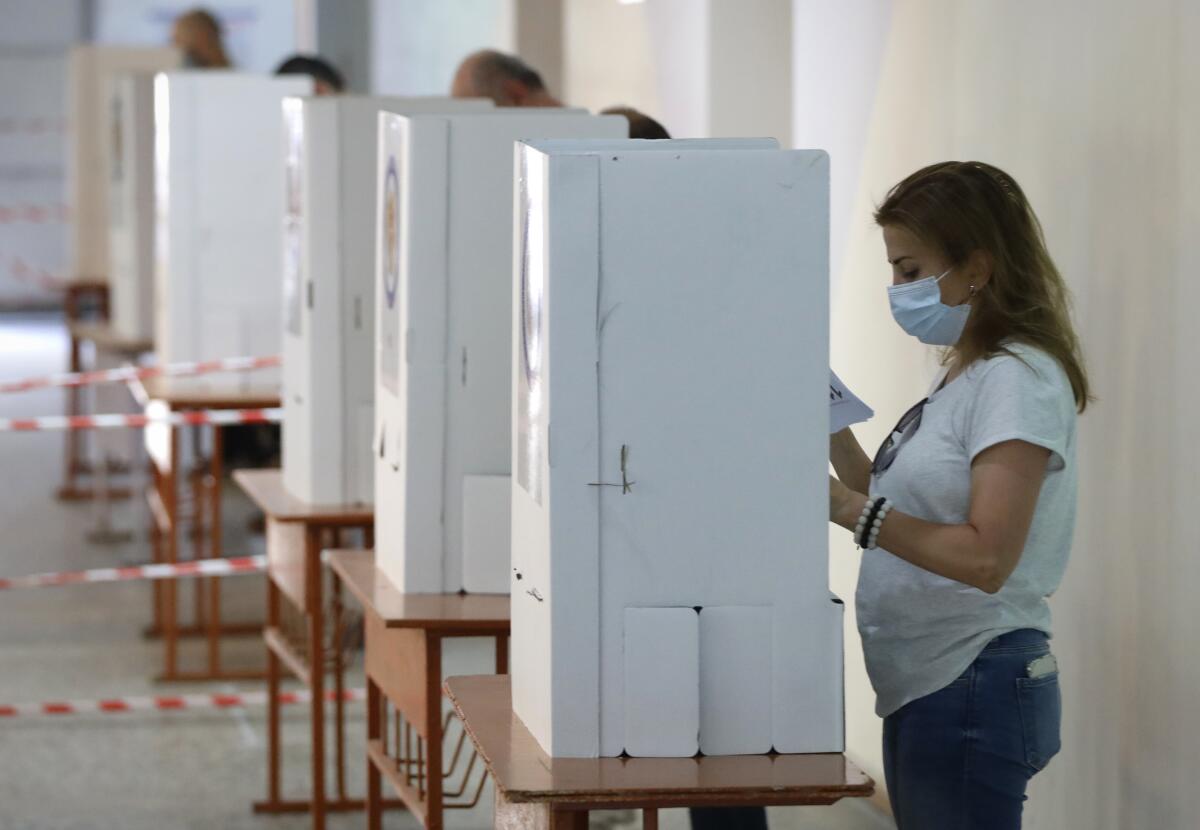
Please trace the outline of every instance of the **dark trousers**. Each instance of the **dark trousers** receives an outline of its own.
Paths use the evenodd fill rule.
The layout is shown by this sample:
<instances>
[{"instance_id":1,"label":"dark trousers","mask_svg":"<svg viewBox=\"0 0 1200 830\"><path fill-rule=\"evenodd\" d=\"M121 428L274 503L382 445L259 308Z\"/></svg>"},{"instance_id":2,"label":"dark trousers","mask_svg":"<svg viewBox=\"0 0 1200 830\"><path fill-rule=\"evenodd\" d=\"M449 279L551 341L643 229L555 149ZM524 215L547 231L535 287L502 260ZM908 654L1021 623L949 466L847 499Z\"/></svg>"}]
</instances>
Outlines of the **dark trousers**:
<instances>
[{"instance_id":1,"label":"dark trousers","mask_svg":"<svg viewBox=\"0 0 1200 830\"><path fill-rule=\"evenodd\" d=\"M693 830L768 830L766 809L762 807L733 807L731 808L691 808L689 812Z\"/></svg>"}]
</instances>

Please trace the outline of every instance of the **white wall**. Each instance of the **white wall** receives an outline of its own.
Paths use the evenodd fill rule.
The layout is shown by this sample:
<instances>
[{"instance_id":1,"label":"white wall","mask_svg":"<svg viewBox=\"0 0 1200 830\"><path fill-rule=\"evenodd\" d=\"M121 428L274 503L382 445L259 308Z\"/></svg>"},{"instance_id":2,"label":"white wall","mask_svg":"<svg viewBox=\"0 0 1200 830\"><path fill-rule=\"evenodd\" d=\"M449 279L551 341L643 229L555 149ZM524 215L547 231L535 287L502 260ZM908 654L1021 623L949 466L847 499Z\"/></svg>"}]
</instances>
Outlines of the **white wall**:
<instances>
[{"instance_id":1,"label":"white wall","mask_svg":"<svg viewBox=\"0 0 1200 830\"><path fill-rule=\"evenodd\" d=\"M0 86L0 208L11 209L31 205L49 209L54 219L48 222L0 221L0 306L55 303L59 295L37 285L38 275L64 276L66 260L66 229L56 209L64 203L64 122L67 90L66 67L67 49L84 34L85 20L81 0L45 0L35 3L24 0L0 0Z\"/></svg>"},{"instance_id":2,"label":"white wall","mask_svg":"<svg viewBox=\"0 0 1200 830\"><path fill-rule=\"evenodd\" d=\"M792 81L793 97L793 138L796 147L837 148L831 156L831 268L835 281L841 270L850 221L865 222L870 218L853 214L863 152L876 95L891 16L892 0L842 0L836 4L818 0L794 0Z\"/></svg>"},{"instance_id":3,"label":"white wall","mask_svg":"<svg viewBox=\"0 0 1200 830\"><path fill-rule=\"evenodd\" d=\"M372 0L372 91L379 95L445 95L449 93L454 72L463 57L480 48L510 49L513 36L511 0Z\"/></svg>"},{"instance_id":4,"label":"white wall","mask_svg":"<svg viewBox=\"0 0 1200 830\"><path fill-rule=\"evenodd\" d=\"M769 136L778 138L784 146L791 146L791 9L788 0L652 0L642 4L624 5L612 0L564 0L565 98L569 104L597 109L620 104L632 106L658 119L674 137Z\"/></svg>"},{"instance_id":5,"label":"white wall","mask_svg":"<svg viewBox=\"0 0 1200 830\"><path fill-rule=\"evenodd\" d=\"M709 128L713 136L743 136L750 130L752 135L776 137L784 147L792 145L792 73L788 71L792 58L792 0L710 0L710 28L708 52Z\"/></svg>"},{"instance_id":6,"label":"white wall","mask_svg":"<svg viewBox=\"0 0 1200 830\"><path fill-rule=\"evenodd\" d=\"M1200 795L1191 779L1200 759L1200 675L1195 650L1200 634L1192 591L1200 576L1193 522L1200 457L1190 421L1200 398L1193 368L1200 354L1192 332L1200 183L1194 149L1200 136L1200 63L1193 45L1200 32L1200 7L1186 0L1066 0L1051 4L982 0L912 0L894 5L879 49L879 27L885 10L869 0L854 0L836 24L852 28L830 59L836 67L881 60L878 73L836 71L821 113L835 123L811 128L828 136L835 166L844 158L842 186L853 187L833 301L833 365L878 409L878 419L858 432L865 446L872 449L903 410L922 395L934 368L930 354L894 326L884 290L891 278L870 212L892 184L921 165L949 158L986 160L1007 169L1022 183L1045 226L1049 246L1077 296L1076 315L1099 401L1080 421L1080 513L1072 563L1061 591L1052 601L1065 698L1063 754L1033 783L1025 827L1061 830L1200 827ZM847 631L848 734L851 753L881 780L879 733L852 626ZM834 589L849 598L857 576L858 555L843 531L834 532ZM795 35L818 51L828 16L798 1ZM797 137L806 136L797 103Z\"/></svg>"},{"instance_id":7,"label":"white wall","mask_svg":"<svg viewBox=\"0 0 1200 830\"><path fill-rule=\"evenodd\" d=\"M659 0L654 3L638 7L644 14L651 75L647 80L655 91L660 109L647 113L661 120L674 138L711 137L710 68L708 54L711 35L711 0ZM602 73L610 66L622 60L623 54L620 43L605 43L597 68Z\"/></svg>"},{"instance_id":8,"label":"white wall","mask_svg":"<svg viewBox=\"0 0 1200 830\"><path fill-rule=\"evenodd\" d=\"M222 21L226 49L235 67L249 71L270 72L288 55L296 51L295 3L284 0L213 0L200 3L195 0L94 0L93 15L94 39L99 43L126 45L169 45L173 22L179 14L200 5L213 12Z\"/></svg>"},{"instance_id":9,"label":"white wall","mask_svg":"<svg viewBox=\"0 0 1200 830\"><path fill-rule=\"evenodd\" d=\"M681 127L663 113L658 86L654 78L655 64L651 47L652 42L644 5L630 5L602 0L564 0L564 96L568 103L595 111L614 105L628 105L657 117L670 129Z\"/></svg>"}]
</instances>

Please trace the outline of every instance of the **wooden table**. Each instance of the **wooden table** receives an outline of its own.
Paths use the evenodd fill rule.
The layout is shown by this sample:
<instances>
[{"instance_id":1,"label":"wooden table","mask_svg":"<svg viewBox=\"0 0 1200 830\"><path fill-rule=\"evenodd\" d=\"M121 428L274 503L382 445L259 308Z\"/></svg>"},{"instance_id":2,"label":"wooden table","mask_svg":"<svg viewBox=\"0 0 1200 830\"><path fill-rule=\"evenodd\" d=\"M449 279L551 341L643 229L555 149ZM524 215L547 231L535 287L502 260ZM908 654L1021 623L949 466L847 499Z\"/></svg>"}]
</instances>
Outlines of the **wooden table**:
<instances>
[{"instance_id":1,"label":"wooden table","mask_svg":"<svg viewBox=\"0 0 1200 830\"><path fill-rule=\"evenodd\" d=\"M403 803L428 830L442 830L444 810L474 807L482 790L482 771L473 798L466 797L475 758L463 762L461 739L446 766L443 745L450 719L442 716L442 640L459 637L495 637L496 672L507 673L510 608L508 595L460 594L403 594L375 568L373 552L335 551L329 560L335 573L364 608L366 641L368 782L367 787L368 829L379 830L382 820L382 777L386 777ZM445 781L455 775L461 761L467 765L457 792L446 792ZM394 710L390 728L387 708Z\"/></svg>"},{"instance_id":2,"label":"wooden table","mask_svg":"<svg viewBox=\"0 0 1200 830\"><path fill-rule=\"evenodd\" d=\"M128 464L114 464L101 453L94 464L89 457L89 448L94 440L87 430L65 430L63 483L56 494L60 500L73 501L96 499L100 505L96 528L88 533L89 541L107 544L130 541L132 533L115 531L111 524L111 501L128 499L133 493L131 486L112 486L110 475L129 475L136 467L133 457ZM82 344L93 343L97 354L104 352L134 364L154 347L149 340L127 338L115 332L106 321L94 322L68 319L68 328L70 339L70 366L72 372L83 371ZM89 390L78 387L66 388L65 412L70 416L85 415L83 401ZM81 487L78 480L84 476L90 476L90 486Z\"/></svg>"},{"instance_id":3,"label":"wooden table","mask_svg":"<svg viewBox=\"0 0 1200 830\"><path fill-rule=\"evenodd\" d=\"M82 344L85 338L80 336L81 327L88 324L97 325L109 319L109 291L107 281L95 279L70 281L64 288L64 312L69 334L68 372L82 372ZM65 435L64 480L57 493L59 500L80 500L94 498L93 488L81 488L78 483L79 477L90 473L91 469L85 458L85 438L78 430L68 430ZM81 391L78 387L66 389L65 412L69 416L82 414L80 408Z\"/></svg>"},{"instance_id":4,"label":"wooden table","mask_svg":"<svg viewBox=\"0 0 1200 830\"><path fill-rule=\"evenodd\" d=\"M194 507L193 559L223 557L220 486L223 475L223 426L177 426L165 423L152 423L145 428L146 449L150 461L151 483L147 493L152 519L150 532L154 562L179 562L179 536L182 520L179 495L180 433L191 429L198 450L201 429L211 429L212 439L211 457L188 475ZM220 665L220 638L224 635L253 635L261 632L261 624L223 625L220 616L220 586L218 577L195 578L195 617L193 626L181 627L177 615L177 585L173 579L154 582L154 624L147 633L162 637L164 648L164 668L159 681L201 681L235 679L260 679L265 675L259 670L227 670ZM145 381L146 413L155 417L175 411L277 408L280 401L278 387L254 383L244 376L236 380L155 377ZM207 661L204 669L183 672L178 666L178 644L181 637L200 636L207 639Z\"/></svg>"},{"instance_id":5,"label":"wooden table","mask_svg":"<svg viewBox=\"0 0 1200 830\"><path fill-rule=\"evenodd\" d=\"M283 486L282 470L237 470L233 478L265 514L267 521L267 620L263 635L267 646L268 724L268 798L253 805L257 813L312 812L314 827L324 828L325 813L363 809L365 801L347 796L345 775L343 654L341 649L343 620L340 587L335 578L333 585L333 638L336 780L337 798L326 798L325 763L325 619L322 552L327 547L345 546L343 531L359 529L365 546L373 545L374 511L372 505L312 505L291 496ZM279 693L281 664L306 685L311 693L312 786L309 800L286 800L281 797L280 716ZM300 621L289 627L287 610Z\"/></svg>"},{"instance_id":6,"label":"wooden table","mask_svg":"<svg viewBox=\"0 0 1200 830\"><path fill-rule=\"evenodd\" d=\"M99 350L126 357L135 362L142 355L154 349L152 343L146 340L126 338L115 332L106 320L108 312L107 286L103 284L84 283L68 289L66 297L66 314L70 346L69 350L68 371L73 373L84 371L83 358L83 344L90 342ZM80 486L79 479L97 472L87 458L87 433L79 430L66 430L65 435L63 482L56 494L60 500L69 501L87 500L103 496L109 498L127 498L130 494L128 489L110 487L98 484L93 479L91 487ZM65 389L65 414L75 416L83 414L81 401L85 391L78 386ZM97 320L84 320L83 298L94 296Z\"/></svg>"},{"instance_id":7,"label":"wooden table","mask_svg":"<svg viewBox=\"0 0 1200 830\"><path fill-rule=\"evenodd\" d=\"M510 682L508 676L451 677L444 687L494 780L496 792L495 827L586 830L589 810L643 809L643 827L656 828L659 808L702 807L828 805L847 797L870 797L874 791L874 781L840 754L719 756L684 758L631 758L565 759L548 757L512 709Z\"/></svg>"}]
</instances>

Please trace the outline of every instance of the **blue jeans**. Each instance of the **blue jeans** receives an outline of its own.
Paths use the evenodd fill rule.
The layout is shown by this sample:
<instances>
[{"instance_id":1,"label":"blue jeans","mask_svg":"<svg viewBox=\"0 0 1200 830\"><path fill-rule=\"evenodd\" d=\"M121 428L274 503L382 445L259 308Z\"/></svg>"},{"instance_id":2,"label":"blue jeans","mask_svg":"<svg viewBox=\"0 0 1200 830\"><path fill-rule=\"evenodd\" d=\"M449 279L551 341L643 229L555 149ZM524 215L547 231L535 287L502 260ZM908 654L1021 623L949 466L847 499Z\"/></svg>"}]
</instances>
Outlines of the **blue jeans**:
<instances>
[{"instance_id":1,"label":"blue jeans","mask_svg":"<svg viewBox=\"0 0 1200 830\"><path fill-rule=\"evenodd\" d=\"M909 703L884 720L884 769L891 803L899 830L1015 830L1020 827L1027 783L1060 749L1061 698L1057 671L1034 679L1027 676L1027 664L1050 651L1046 634L1026 628L994 638L964 674L942 690Z\"/></svg>"}]
</instances>

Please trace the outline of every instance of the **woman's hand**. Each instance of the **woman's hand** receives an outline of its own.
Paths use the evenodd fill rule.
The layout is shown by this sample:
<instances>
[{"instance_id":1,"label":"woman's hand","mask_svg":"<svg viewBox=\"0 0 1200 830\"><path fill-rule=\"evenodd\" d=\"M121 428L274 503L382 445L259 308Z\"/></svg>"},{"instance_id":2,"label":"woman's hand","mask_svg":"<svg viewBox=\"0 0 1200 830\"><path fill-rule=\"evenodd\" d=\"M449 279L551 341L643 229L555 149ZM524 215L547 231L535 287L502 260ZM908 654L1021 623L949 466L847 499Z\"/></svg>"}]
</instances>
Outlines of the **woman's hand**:
<instances>
[{"instance_id":1,"label":"woman's hand","mask_svg":"<svg viewBox=\"0 0 1200 830\"><path fill-rule=\"evenodd\" d=\"M848 529L854 526L866 501L866 497L852 490L837 478L831 475L829 479L830 485L830 521Z\"/></svg>"},{"instance_id":2,"label":"woman's hand","mask_svg":"<svg viewBox=\"0 0 1200 830\"><path fill-rule=\"evenodd\" d=\"M854 491L866 492L869 487L871 461L864 451L849 427L830 435L830 459L838 479Z\"/></svg>"}]
</instances>

